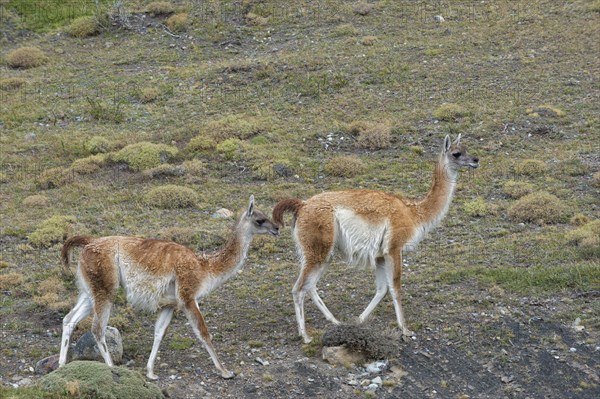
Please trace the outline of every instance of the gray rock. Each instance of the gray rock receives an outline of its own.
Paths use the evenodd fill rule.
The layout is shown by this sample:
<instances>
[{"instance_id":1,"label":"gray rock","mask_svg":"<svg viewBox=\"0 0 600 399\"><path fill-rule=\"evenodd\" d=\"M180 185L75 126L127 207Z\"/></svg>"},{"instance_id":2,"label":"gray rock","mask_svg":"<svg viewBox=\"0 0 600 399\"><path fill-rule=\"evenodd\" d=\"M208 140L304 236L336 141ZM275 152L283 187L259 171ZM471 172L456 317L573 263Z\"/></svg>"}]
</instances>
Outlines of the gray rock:
<instances>
[{"instance_id":1,"label":"gray rock","mask_svg":"<svg viewBox=\"0 0 600 399\"><path fill-rule=\"evenodd\" d=\"M91 360L104 361L99 351L92 333L88 331L78 340L73 351L73 355L72 360ZM114 363L120 363L123 355L123 348L121 335L116 328L108 326L106 332L106 341L109 352Z\"/></svg>"},{"instance_id":2,"label":"gray rock","mask_svg":"<svg viewBox=\"0 0 600 399\"><path fill-rule=\"evenodd\" d=\"M40 360L36 364L35 369L35 373L40 375L44 375L50 373L58 368L59 354L53 355Z\"/></svg>"},{"instance_id":3,"label":"gray rock","mask_svg":"<svg viewBox=\"0 0 600 399\"><path fill-rule=\"evenodd\" d=\"M17 382L17 385L21 387L26 386L32 385L33 383L33 381L29 378L23 378Z\"/></svg>"},{"instance_id":4,"label":"gray rock","mask_svg":"<svg viewBox=\"0 0 600 399\"><path fill-rule=\"evenodd\" d=\"M218 210L211 216L214 218L229 218L233 216L233 212L225 208L222 208Z\"/></svg>"},{"instance_id":5,"label":"gray rock","mask_svg":"<svg viewBox=\"0 0 600 399\"><path fill-rule=\"evenodd\" d=\"M380 376L379 376L375 378L371 381L372 383L377 385L380 386L384 383L383 382Z\"/></svg>"},{"instance_id":6,"label":"gray rock","mask_svg":"<svg viewBox=\"0 0 600 399\"><path fill-rule=\"evenodd\" d=\"M365 361L365 357L362 353L356 352L351 351L344 346L335 346L331 347L324 347L322 351L322 356L324 360L333 365L338 365L345 366L353 364L361 364Z\"/></svg>"},{"instance_id":7,"label":"gray rock","mask_svg":"<svg viewBox=\"0 0 600 399\"><path fill-rule=\"evenodd\" d=\"M381 373L389 368L389 361L385 360L381 360L383 361L378 361L367 364L365 364L366 371L371 374Z\"/></svg>"}]
</instances>

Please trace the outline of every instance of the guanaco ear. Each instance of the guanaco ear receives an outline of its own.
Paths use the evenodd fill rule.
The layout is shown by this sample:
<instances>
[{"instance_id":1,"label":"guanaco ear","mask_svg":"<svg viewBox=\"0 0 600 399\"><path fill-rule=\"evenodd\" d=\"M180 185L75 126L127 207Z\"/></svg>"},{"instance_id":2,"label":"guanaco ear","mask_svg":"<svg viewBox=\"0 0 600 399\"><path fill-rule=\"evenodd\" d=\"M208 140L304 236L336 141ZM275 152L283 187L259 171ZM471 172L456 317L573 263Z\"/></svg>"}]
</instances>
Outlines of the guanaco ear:
<instances>
[{"instance_id":1,"label":"guanaco ear","mask_svg":"<svg viewBox=\"0 0 600 399\"><path fill-rule=\"evenodd\" d=\"M451 141L449 135L446 135L444 141L444 152L446 152L450 149L451 143Z\"/></svg>"},{"instance_id":2,"label":"guanaco ear","mask_svg":"<svg viewBox=\"0 0 600 399\"><path fill-rule=\"evenodd\" d=\"M254 197L252 194L249 199L249 203L247 212L247 216L252 216L253 212L254 204Z\"/></svg>"},{"instance_id":3,"label":"guanaco ear","mask_svg":"<svg viewBox=\"0 0 600 399\"><path fill-rule=\"evenodd\" d=\"M460 143L461 138L461 134L459 133L454 143L458 146Z\"/></svg>"}]
</instances>

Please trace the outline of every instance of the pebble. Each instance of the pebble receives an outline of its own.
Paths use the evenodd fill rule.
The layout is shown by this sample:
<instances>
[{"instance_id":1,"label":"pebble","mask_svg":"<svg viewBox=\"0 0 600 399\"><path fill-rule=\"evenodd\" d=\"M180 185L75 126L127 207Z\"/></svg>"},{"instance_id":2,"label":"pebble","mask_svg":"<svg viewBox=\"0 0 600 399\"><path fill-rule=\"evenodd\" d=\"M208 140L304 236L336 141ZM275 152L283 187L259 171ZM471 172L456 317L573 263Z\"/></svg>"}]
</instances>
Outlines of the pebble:
<instances>
[{"instance_id":1,"label":"pebble","mask_svg":"<svg viewBox=\"0 0 600 399\"><path fill-rule=\"evenodd\" d=\"M367 390L371 391L375 391L380 387L376 384L371 384L367 386Z\"/></svg>"},{"instance_id":2,"label":"pebble","mask_svg":"<svg viewBox=\"0 0 600 399\"><path fill-rule=\"evenodd\" d=\"M24 378L20 380L19 380L17 384L19 386L27 386L32 384L33 383L31 379L29 378Z\"/></svg>"},{"instance_id":3,"label":"pebble","mask_svg":"<svg viewBox=\"0 0 600 399\"><path fill-rule=\"evenodd\" d=\"M365 365L366 371L371 374L380 373L386 370L389 366L389 361L385 360L381 361L378 361L371 363Z\"/></svg>"},{"instance_id":4,"label":"pebble","mask_svg":"<svg viewBox=\"0 0 600 399\"><path fill-rule=\"evenodd\" d=\"M228 218L233 216L233 212L225 208L221 208L214 213L212 215L213 218Z\"/></svg>"},{"instance_id":5,"label":"pebble","mask_svg":"<svg viewBox=\"0 0 600 399\"><path fill-rule=\"evenodd\" d=\"M269 362L262 359L263 358L258 357L255 359L255 363L256 362L262 365L263 366L268 366L269 364Z\"/></svg>"},{"instance_id":6,"label":"pebble","mask_svg":"<svg viewBox=\"0 0 600 399\"><path fill-rule=\"evenodd\" d=\"M577 349L573 347L572 347L568 350L573 353L577 351Z\"/></svg>"},{"instance_id":7,"label":"pebble","mask_svg":"<svg viewBox=\"0 0 600 399\"><path fill-rule=\"evenodd\" d=\"M377 385L380 386L384 383L383 382L381 378L381 376L380 378L379 376L375 378L371 381L372 383Z\"/></svg>"}]
</instances>

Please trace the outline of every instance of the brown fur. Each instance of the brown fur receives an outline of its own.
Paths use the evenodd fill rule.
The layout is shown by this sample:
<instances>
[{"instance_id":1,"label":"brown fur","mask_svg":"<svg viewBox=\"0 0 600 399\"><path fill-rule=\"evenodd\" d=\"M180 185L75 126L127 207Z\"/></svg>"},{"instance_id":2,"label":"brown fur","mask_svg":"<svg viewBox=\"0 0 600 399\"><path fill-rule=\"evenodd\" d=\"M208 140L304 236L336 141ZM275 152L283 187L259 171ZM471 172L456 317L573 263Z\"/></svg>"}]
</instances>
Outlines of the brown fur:
<instances>
[{"instance_id":1,"label":"brown fur","mask_svg":"<svg viewBox=\"0 0 600 399\"><path fill-rule=\"evenodd\" d=\"M310 341L304 326L304 298L307 292L328 320L338 323L316 292L316 284L323 273L335 248L339 248L352 260L356 255L360 262L369 262L377 271L377 294L359 318L361 322L366 319L387 291L391 293L399 325L404 334L411 334L405 323L400 302L400 294L402 270L402 249L417 243L427 231L440 221L447 210L452 196L459 167L478 167L478 158L467 155L466 149L460 144L460 135L453 145L446 135L443 148L434 170L431 188L423 200L414 202L395 195L373 190L350 190L318 194L304 201L297 199L287 199L278 203L273 210L273 221L283 227L283 217L286 212L293 213L296 244L302 260L301 271L294 287L293 293L299 332L306 342Z\"/></svg>"},{"instance_id":2,"label":"brown fur","mask_svg":"<svg viewBox=\"0 0 600 399\"><path fill-rule=\"evenodd\" d=\"M242 265L254 234L278 234L278 227L261 212L254 208L254 200L251 196L248 210L243 213L225 246L213 254L197 254L185 246L168 241L135 237L114 236L97 238L82 236L73 237L66 241L62 250L63 263L67 264L71 249L78 246L84 246L79 260L80 296L78 303L63 321L63 334L59 364L64 366L71 332L79 321L93 310L92 331L104 359L109 366L113 364L106 349L104 334L114 297L120 285L125 286L128 300L135 306L149 310L160 310L155 330L155 340L148 364L148 376L154 379L153 366L161 339L170 321L175 308L183 309L194 331L209 353L216 367L224 378L231 378L233 374L225 369L220 362L212 345L209 331L197 304L197 298L204 296L232 276Z\"/></svg>"}]
</instances>

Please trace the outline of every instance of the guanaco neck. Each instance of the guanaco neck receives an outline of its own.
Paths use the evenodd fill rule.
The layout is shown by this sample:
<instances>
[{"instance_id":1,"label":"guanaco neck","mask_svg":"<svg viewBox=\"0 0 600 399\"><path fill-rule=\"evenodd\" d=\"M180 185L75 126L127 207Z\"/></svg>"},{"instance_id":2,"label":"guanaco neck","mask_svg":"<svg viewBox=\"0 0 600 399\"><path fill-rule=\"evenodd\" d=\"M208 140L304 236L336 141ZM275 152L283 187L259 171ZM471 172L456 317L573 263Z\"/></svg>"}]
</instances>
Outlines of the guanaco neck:
<instances>
[{"instance_id":1,"label":"guanaco neck","mask_svg":"<svg viewBox=\"0 0 600 399\"><path fill-rule=\"evenodd\" d=\"M248 233L244 221L240 219L222 249L208 257L208 271L214 276L221 276L230 275L234 273L242 267L252 240L252 235Z\"/></svg>"},{"instance_id":2,"label":"guanaco neck","mask_svg":"<svg viewBox=\"0 0 600 399\"><path fill-rule=\"evenodd\" d=\"M417 219L420 223L420 227L424 228L426 231L436 226L443 218L447 212L453 196L458 172L449 167L444 153L441 153L434 169L432 185L429 191L424 198L416 204L417 214Z\"/></svg>"}]
</instances>

